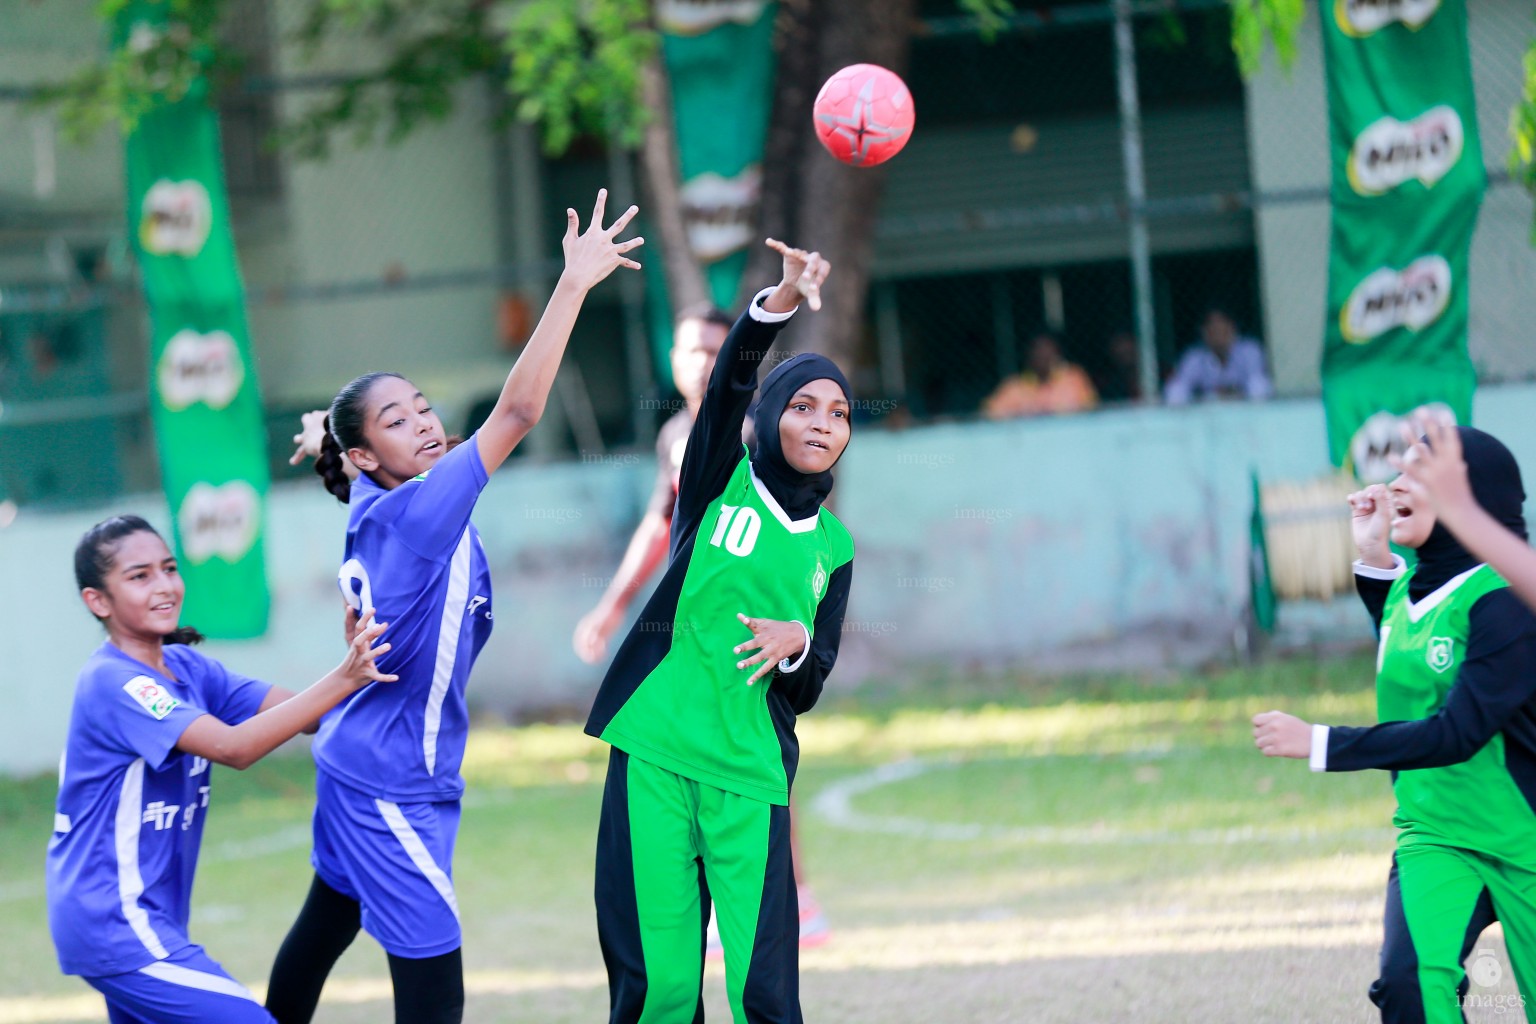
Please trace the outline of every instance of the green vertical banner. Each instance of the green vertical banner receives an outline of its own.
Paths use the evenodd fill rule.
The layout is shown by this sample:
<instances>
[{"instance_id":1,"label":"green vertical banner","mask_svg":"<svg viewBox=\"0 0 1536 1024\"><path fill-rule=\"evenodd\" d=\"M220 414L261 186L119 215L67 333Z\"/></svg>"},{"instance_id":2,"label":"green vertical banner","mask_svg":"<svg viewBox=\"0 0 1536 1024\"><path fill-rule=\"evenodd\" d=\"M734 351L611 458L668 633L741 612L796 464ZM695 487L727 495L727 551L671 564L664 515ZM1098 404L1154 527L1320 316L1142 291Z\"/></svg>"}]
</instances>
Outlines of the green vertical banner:
<instances>
[{"instance_id":1,"label":"green vertical banner","mask_svg":"<svg viewBox=\"0 0 1536 1024\"><path fill-rule=\"evenodd\" d=\"M683 215L690 249L704 267L714 303L728 310L734 304L758 221L762 176L761 165L771 110L775 61L772 48L776 4L768 0L726 0L707 4L693 0L657 0L656 17L662 40L662 54L672 93L681 182ZM665 354L671 343L671 320L665 303L653 303L663 315L656 320L655 340L664 377L670 373ZM661 260L646 261L660 274Z\"/></svg>"},{"instance_id":2,"label":"green vertical banner","mask_svg":"<svg viewBox=\"0 0 1536 1024\"><path fill-rule=\"evenodd\" d=\"M236 258L223 173L217 117L203 81L185 99L156 108L141 119L126 141L128 227L142 274L152 330L150 380L151 410L180 567L187 584L183 620L216 639L259 637L266 629L269 603L262 539L267 472L264 423L245 315L243 286ZM119 45L140 45L165 29L168 3L138 0L121 12L116 23Z\"/></svg>"},{"instance_id":3,"label":"green vertical banner","mask_svg":"<svg viewBox=\"0 0 1536 1024\"><path fill-rule=\"evenodd\" d=\"M1399 417L1424 403L1446 403L1462 423L1469 420L1476 377L1467 349L1469 247L1486 182L1477 128L1464 0L1327 0L1321 4L1330 124L1332 220L1329 262L1328 313L1321 370L1332 460L1366 482L1383 481L1393 472L1385 457L1396 443Z\"/></svg>"}]
</instances>

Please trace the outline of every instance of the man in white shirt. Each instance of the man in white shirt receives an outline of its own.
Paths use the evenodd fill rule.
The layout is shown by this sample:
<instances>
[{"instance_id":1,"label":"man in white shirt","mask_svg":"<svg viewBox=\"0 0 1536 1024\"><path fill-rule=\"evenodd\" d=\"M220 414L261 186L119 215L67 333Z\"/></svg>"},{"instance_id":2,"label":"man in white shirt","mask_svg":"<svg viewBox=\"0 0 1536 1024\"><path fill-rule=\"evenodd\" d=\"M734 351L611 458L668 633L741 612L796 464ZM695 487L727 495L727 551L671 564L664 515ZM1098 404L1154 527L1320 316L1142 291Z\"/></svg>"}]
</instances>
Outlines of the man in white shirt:
<instances>
[{"instance_id":1,"label":"man in white shirt","mask_svg":"<svg viewBox=\"0 0 1536 1024\"><path fill-rule=\"evenodd\" d=\"M1264 352L1258 341L1240 334L1231 316L1219 308L1210 308L1201 323L1201 341L1187 349L1165 387L1165 399L1169 405L1184 405L1194 401L1221 398L1260 400L1270 397L1273 390L1265 365Z\"/></svg>"}]
</instances>

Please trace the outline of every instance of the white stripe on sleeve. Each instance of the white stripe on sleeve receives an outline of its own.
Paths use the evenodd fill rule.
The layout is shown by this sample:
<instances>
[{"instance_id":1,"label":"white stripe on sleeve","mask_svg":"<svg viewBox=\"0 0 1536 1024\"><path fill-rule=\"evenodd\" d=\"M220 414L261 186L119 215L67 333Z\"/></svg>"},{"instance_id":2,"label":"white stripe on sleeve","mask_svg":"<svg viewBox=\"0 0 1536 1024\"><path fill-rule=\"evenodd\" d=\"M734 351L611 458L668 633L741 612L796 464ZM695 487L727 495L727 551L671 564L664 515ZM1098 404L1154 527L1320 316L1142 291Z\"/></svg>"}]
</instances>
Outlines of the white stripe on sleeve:
<instances>
[{"instance_id":1,"label":"white stripe on sleeve","mask_svg":"<svg viewBox=\"0 0 1536 1024\"><path fill-rule=\"evenodd\" d=\"M386 823L404 848L413 863L429 881L450 908L457 920L459 917L459 909L451 880L435 862L423 843L402 813L398 805L381 799L376 799L375 803Z\"/></svg>"},{"instance_id":2,"label":"white stripe on sleeve","mask_svg":"<svg viewBox=\"0 0 1536 1024\"><path fill-rule=\"evenodd\" d=\"M169 954L150 924L147 913L137 902L145 889L139 865L139 841L142 822L142 791L145 763L143 758L138 758L128 768L121 788L115 820L115 842L118 865L118 887L122 910L128 923L148 951L159 960L164 960Z\"/></svg>"},{"instance_id":3,"label":"white stripe on sleeve","mask_svg":"<svg viewBox=\"0 0 1536 1024\"><path fill-rule=\"evenodd\" d=\"M435 774L435 761L442 706L452 679L459 644L461 624L468 596L470 572L470 532L467 527L451 559L447 590L440 625L437 653L432 684L425 711L423 750L426 768L429 775Z\"/></svg>"}]
</instances>

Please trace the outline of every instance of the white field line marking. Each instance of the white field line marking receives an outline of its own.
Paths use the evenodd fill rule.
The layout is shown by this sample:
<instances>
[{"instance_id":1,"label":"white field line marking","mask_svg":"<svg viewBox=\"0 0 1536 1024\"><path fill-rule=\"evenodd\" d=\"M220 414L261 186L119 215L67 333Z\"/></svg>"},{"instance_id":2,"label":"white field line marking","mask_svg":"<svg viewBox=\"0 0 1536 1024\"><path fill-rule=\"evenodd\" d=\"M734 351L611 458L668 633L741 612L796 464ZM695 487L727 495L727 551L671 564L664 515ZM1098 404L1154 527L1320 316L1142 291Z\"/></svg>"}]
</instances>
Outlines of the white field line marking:
<instances>
[{"instance_id":1,"label":"white field line marking","mask_svg":"<svg viewBox=\"0 0 1536 1024\"><path fill-rule=\"evenodd\" d=\"M1027 827L935 822L916 817L864 813L855 807L854 799L879 788L915 778L941 767L952 767L959 762L904 759L843 779L822 789L810 804L814 813L829 824L849 831L905 836L916 839L958 842L1001 840L1029 845L1228 845L1242 843L1287 843L1334 838L1390 841L1393 831L1389 828L1331 829L1253 826L1157 831L1130 829L1104 824L1073 827L1041 826Z\"/></svg>"},{"instance_id":2,"label":"white field line marking","mask_svg":"<svg viewBox=\"0 0 1536 1024\"><path fill-rule=\"evenodd\" d=\"M466 972L465 991L469 996L508 996L560 990L598 990L606 988L607 978L603 970L575 971L504 970ZM79 994L0 997L0 1024L53 1024L102 1018L103 1004L101 995L92 992ZM321 1003L326 1005L386 1002L393 999L392 981L386 977L332 978L327 984ZM258 984L250 988L258 999L265 999L265 986Z\"/></svg>"}]
</instances>

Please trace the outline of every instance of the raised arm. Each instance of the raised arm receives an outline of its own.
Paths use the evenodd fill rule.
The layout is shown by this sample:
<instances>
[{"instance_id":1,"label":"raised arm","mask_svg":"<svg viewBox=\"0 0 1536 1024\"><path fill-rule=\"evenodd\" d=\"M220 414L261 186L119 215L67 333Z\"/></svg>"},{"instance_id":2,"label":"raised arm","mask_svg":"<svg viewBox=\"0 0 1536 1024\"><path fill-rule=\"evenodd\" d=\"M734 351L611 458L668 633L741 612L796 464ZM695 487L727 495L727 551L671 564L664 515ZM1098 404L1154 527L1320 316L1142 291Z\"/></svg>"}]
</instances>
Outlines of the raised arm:
<instances>
[{"instance_id":1,"label":"raised arm","mask_svg":"<svg viewBox=\"0 0 1536 1024\"><path fill-rule=\"evenodd\" d=\"M621 242L614 240L638 211L633 205L608 228L602 226L607 193L600 189L587 232L578 233L579 221L576 212L568 208L568 227L562 242L566 265L533 334L509 374L495 407L477 433L479 452L487 474L498 468L541 418L575 321L588 292L620 266L638 270L641 265L623 255L644 243L642 237Z\"/></svg>"},{"instance_id":2,"label":"raised arm","mask_svg":"<svg viewBox=\"0 0 1536 1024\"><path fill-rule=\"evenodd\" d=\"M1536 620L1506 588L1484 595L1472 607L1466 656L1442 707L1433 715L1420 720L1387 722L1368 727L1313 725L1276 710L1254 718L1256 744L1266 755L1309 759L1314 771L1405 770L1440 767L1468 761L1536 695Z\"/></svg>"},{"instance_id":3,"label":"raised arm","mask_svg":"<svg viewBox=\"0 0 1536 1024\"><path fill-rule=\"evenodd\" d=\"M831 267L818 253L796 249L771 238L764 243L783 256L783 277L776 287L758 294L728 334L719 354L688 441L680 473L678 500L671 531L674 550L679 539L697 527L710 502L720 494L742 455L741 425L757 386L757 369L785 323L804 299L814 311L820 308L819 289Z\"/></svg>"},{"instance_id":4,"label":"raised arm","mask_svg":"<svg viewBox=\"0 0 1536 1024\"><path fill-rule=\"evenodd\" d=\"M243 770L297 734L310 728L328 711L352 693L373 681L393 682L397 676L381 674L374 663L376 657L388 650L388 643L374 647L374 642L385 629L385 624L371 623L372 609L363 616L366 627L358 630L342 663L335 669L303 691L283 700L276 700L272 693L282 694L277 688L270 692L259 713L235 725L227 724L211 714L200 715L189 724L176 743L176 748L216 763Z\"/></svg>"},{"instance_id":5,"label":"raised arm","mask_svg":"<svg viewBox=\"0 0 1536 1024\"><path fill-rule=\"evenodd\" d=\"M1372 619L1373 627L1379 632L1386 601L1392 583L1405 569L1405 564L1390 550L1391 502L1389 493L1385 485L1375 484L1350 494L1347 499L1350 505L1352 534L1359 558L1354 565L1357 591Z\"/></svg>"},{"instance_id":6,"label":"raised arm","mask_svg":"<svg viewBox=\"0 0 1536 1024\"><path fill-rule=\"evenodd\" d=\"M1417 457L1400 461L1405 484L1416 497L1429 503L1438 518L1473 555L1493 567L1527 605L1536 610L1536 553L1525 540L1501 524L1477 503L1469 483L1460 438L1454 424L1432 413L1420 412L1414 416L1416 427L1428 443L1408 437Z\"/></svg>"}]
</instances>

